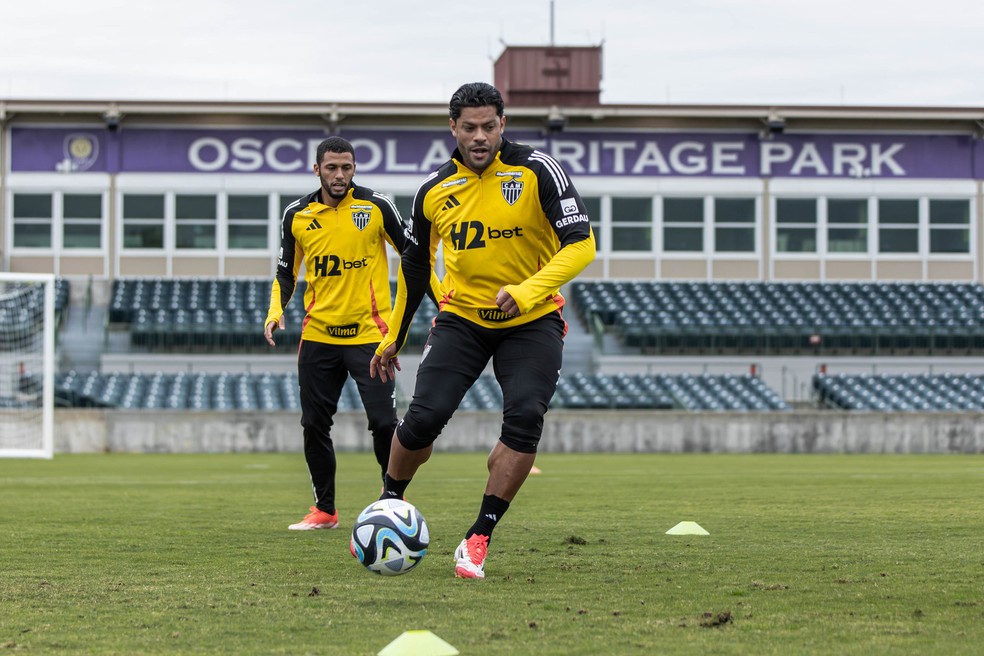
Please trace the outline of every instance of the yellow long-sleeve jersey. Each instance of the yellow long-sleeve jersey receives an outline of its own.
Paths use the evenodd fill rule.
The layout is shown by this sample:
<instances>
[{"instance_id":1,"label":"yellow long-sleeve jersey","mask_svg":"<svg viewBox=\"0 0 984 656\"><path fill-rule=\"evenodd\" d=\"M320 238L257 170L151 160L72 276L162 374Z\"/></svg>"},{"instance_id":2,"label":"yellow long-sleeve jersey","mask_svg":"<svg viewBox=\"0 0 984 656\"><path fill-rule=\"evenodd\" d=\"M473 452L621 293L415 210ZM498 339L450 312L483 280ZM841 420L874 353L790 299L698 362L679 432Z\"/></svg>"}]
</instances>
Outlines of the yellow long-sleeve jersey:
<instances>
[{"instance_id":1,"label":"yellow long-sleeve jersey","mask_svg":"<svg viewBox=\"0 0 984 656\"><path fill-rule=\"evenodd\" d=\"M391 296L385 242L389 243L400 253L406 244L405 226L393 202L383 195L353 183L345 197L334 208L320 203L320 190L300 198L285 209L281 226L281 244L266 323L279 320L292 296L302 261L304 261L307 286L304 296L305 318L301 337L305 340L334 344L365 344L378 342L390 331L386 321L391 311Z\"/></svg>"},{"instance_id":2,"label":"yellow long-sleeve jersey","mask_svg":"<svg viewBox=\"0 0 984 656\"><path fill-rule=\"evenodd\" d=\"M562 167L552 157L531 147L504 140L495 158L479 176L465 166L457 149L451 159L424 181L415 195L409 229L409 237L398 275L397 297L389 323L397 330L387 336L376 350L378 354L391 343L403 346L413 315L427 287L439 244L443 246L445 273L440 290L441 311L451 312L486 328L506 328L529 322L563 306L564 300L558 289L577 275L595 258L595 242L583 201ZM496 295L503 286L518 304L521 314L514 318L497 308Z\"/></svg>"}]
</instances>

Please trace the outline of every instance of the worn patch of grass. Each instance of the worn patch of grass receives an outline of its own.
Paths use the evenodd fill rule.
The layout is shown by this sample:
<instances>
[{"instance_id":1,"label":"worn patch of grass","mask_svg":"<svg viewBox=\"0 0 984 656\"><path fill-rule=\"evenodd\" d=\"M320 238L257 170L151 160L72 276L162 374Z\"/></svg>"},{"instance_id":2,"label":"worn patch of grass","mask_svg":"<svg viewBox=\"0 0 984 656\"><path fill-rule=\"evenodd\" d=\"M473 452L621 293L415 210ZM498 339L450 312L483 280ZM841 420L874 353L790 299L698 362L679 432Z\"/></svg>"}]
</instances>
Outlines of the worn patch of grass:
<instances>
[{"instance_id":1,"label":"worn patch of grass","mask_svg":"<svg viewBox=\"0 0 984 656\"><path fill-rule=\"evenodd\" d=\"M428 629L467 654L871 654L971 654L984 642L984 458L977 456L542 454L537 463L544 473L531 477L494 536L483 582L453 579L451 554L477 511L486 474L484 454L436 453L407 492L429 522L433 542L420 567L403 577L383 578L365 572L348 553L348 530L357 511L377 497L379 486L371 454L345 453L339 456L338 498L344 530L287 532L311 502L301 454L176 455L59 455L52 461L0 460L0 653L166 653L375 654L405 630ZM666 536L664 532L681 520L697 521L710 536Z\"/></svg>"}]
</instances>

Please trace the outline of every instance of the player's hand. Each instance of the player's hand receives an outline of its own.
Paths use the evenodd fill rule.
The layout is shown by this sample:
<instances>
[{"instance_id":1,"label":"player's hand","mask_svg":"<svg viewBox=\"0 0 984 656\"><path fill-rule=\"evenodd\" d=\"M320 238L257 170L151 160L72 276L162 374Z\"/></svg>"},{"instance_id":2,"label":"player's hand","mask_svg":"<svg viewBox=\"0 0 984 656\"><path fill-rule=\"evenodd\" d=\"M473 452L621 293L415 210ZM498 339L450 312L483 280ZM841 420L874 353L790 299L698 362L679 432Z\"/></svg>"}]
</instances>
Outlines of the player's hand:
<instances>
[{"instance_id":1,"label":"player's hand","mask_svg":"<svg viewBox=\"0 0 984 656\"><path fill-rule=\"evenodd\" d=\"M396 354L396 346L395 343L386 347L381 355L374 355L370 363L370 377L373 378L378 374L381 381L386 382L390 379L395 379L395 371L401 370L398 358Z\"/></svg>"},{"instance_id":2,"label":"player's hand","mask_svg":"<svg viewBox=\"0 0 984 656\"><path fill-rule=\"evenodd\" d=\"M270 346L276 346L273 336L274 331L279 328L281 330L285 329L285 318L282 314L279 321L271 321L266 324L264 331L264 337Z\"/></svg>"},{"instance_id":3,"label":"player's hand","mask_svg":"<svg viewBox=\"0 0 984 656\"><path fill-rule=\"evenodd\" d=\"M496 304L499 308L501 310L513 317L520 316L520 310L518 305L511 295L502 288L501 287L496 297Z\"/></svg>"}]
</instances>

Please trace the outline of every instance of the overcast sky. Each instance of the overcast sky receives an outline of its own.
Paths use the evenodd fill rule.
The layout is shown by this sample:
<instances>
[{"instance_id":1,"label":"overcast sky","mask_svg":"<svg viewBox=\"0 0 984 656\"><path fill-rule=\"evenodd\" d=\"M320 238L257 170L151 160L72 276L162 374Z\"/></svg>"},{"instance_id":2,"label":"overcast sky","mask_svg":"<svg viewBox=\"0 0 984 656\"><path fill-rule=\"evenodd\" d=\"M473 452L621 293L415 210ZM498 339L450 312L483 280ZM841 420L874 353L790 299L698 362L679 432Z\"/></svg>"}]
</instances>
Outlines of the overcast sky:
<instances>
[{"instance_id":1,"label":"overcast sky","mask_svg":"<svg viewBox=\"0 0 984 656\"><path fill-rule=\"evenodd\" d=\"M391 101L444 102L462 82L493 81L492 66L505 45L545 45L551 38L550 1L450 2L379 0L0 0L0 99ZM554 0L553 39L557 45L603 45L602 102L609 103L777 104L971 106L984 108L984 0L647 0Z\"/></svg>"}]
</instances>

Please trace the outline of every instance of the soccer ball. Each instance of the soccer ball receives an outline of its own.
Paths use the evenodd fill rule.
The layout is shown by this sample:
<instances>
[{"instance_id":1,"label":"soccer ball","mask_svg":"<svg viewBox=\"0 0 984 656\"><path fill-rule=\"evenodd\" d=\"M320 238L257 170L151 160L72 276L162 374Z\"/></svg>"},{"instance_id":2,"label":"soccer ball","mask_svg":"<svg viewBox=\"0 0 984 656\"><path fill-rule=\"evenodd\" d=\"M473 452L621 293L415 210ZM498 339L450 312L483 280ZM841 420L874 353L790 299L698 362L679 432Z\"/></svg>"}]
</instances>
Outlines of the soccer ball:
<instances>
[{"instance_id":1,"label":"soccer ball","mask_svg":"<svg viewBox=\"0 0 984 656\"><path fill-rule=\"evenodd\" d=\"M372 503L359 514L353 527L350 543L350 550L353 556L370 571L386 576L394 576L404 574L418 565L426 553L429 542L428 528L423 516L413 505L403 500L387 499Z\"/></svg>"}]
</instances>

